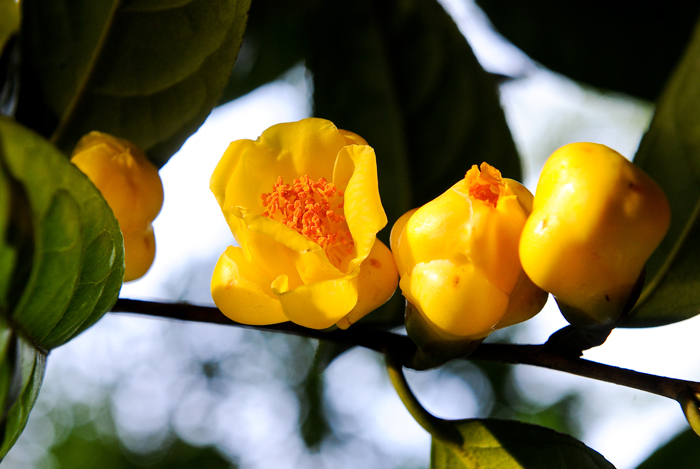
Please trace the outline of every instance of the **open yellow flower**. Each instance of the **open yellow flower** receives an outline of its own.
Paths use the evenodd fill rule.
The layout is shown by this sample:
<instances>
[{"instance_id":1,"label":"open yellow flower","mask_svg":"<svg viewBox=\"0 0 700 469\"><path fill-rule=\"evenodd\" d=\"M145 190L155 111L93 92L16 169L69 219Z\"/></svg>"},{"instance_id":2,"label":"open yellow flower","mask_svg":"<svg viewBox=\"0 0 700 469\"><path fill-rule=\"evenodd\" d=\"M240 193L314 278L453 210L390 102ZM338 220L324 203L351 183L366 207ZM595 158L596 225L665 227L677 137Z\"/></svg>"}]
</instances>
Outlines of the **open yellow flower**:
<instances>
[{"instance_id":1,"label":"open yellow flower","mask_svg":"<svg viewBox=\"0 0 700 469\"><path fill-rule=\"evenodd\" d=\"M469 170L464 178L434 200L400 218L392 229L391 244L401 278L400 285L403 294L420 315L420 329L431 327L433 338L446 341L479 340L497 329L526 320L540 311L546 301L547 294L535 286L524 273L518 255L518 245L521 232L531 208L532 196L527 189L515 181L502 178L499 171L484 162L480 169L475 165Z\"/></svg>"},{"instance_id":2,"label":"open yellow flower","mask_svg":"<svg viewBox=\"0 0 700 469\"><path fill-rule=\"evenodd\" d=\"M82 137L73 151L71 160L91 181L98 188L112 210L119 223L124 238L125 260L125 270L124 281L130 281L141 277L148 271L154 259L156 246L152 223L160 211L163 203L163 186L156 167L149 161L143 151L130 142L104 133L93 131Z\"/></svg>"},{"instance_id":3,"label":"open yellow flower","mask_svg":"<svg viewBox=\"0 0 700 469\"><path fill-rule=\"evenodd\" d=\"M255 325L273 324L289 320L309 328L324 329L336 324L343 329L388 300L396 288L398 277L391 253L376 237L376 233L387 224L387 219L380 201L374 150L358 135L337 129L331 121L310 118L297 122L276 125L266 130L257 140L239 140L231 143L213 173L210 186L240 247L228 247L216 265L211 284L212 298L221 311L234 321Z\"/></svg>"}]
</instances>

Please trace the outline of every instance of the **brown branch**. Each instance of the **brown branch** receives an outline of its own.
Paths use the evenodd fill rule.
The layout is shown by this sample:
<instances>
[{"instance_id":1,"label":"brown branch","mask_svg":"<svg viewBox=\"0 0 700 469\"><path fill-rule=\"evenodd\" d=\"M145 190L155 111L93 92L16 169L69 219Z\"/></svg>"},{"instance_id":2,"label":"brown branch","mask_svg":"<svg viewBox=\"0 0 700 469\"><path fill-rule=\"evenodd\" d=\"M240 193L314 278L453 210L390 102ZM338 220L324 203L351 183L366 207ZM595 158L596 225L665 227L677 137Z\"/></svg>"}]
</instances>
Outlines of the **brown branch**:
<instances>
[{"instance_id":1,"label":"brown branch","mask_svg":"<svg viewBox=\"0 0 700 469\"><path fill-rule=\"evenodd\" d=\"M677 400L684 394L700 392L700 383L653 375L590 361L565 352L551 344L533 345L505 344L485 344L480 345L467 359L491 361L512 364L526 364L561 371L580 376L629 387ZM228 325L262 331L275 332L364 347L385 354L389 352L403 358L403 363L407 363L416 352L416 347L408 337L387 331L355 325L347 330L336 330L322 331L310 329L290 323L261 326L252 326L234 322L227 318L215 307L193 305L182 303L165 303L126 299L119 299L112 309L113 312L126 312L171 319Z\"/></svg>"},{"instance_id":2,"label":"brown branch","mask_svg":"<svg viewBox=\"0 0 700 469\"><path fill-rule=\"evenodd\" d=\"M326 331L310 329L288 322L278 324L257 326L248 325L229 320L218 308L182 303L164 303L120 298L114 306L111 311L141 314L156 317L186 321L219 324L233 326L261 331L275 332L311 338L367 348L384 354L389 349L396 350L404 356L408 356L415 352L415 346L408 337L386 331L356 325L346 330L335 329Z\"/></svg>"}]
</instances>

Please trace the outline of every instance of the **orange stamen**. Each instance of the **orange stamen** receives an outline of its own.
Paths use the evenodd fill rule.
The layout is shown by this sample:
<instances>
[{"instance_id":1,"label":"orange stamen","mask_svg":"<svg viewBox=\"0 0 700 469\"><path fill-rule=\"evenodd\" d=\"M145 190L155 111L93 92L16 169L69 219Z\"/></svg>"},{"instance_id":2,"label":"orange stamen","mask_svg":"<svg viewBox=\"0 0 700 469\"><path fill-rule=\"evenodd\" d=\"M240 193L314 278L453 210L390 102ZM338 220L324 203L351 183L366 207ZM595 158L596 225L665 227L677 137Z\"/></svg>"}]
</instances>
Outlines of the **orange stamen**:
<instances>
[{"instance_id":1,"label":"orange stamen","mask_svg":"<svg viewBox=\"0 0 700 469\"><path fill-rule=\"evenodd\" d=\"M481 201L496 207L500 197L506 195L507 189L507 185L503 180L500 171L484 162L481 165L481 170L475 165L465 174L465 182L468 188L470 198Z\"/></svg>"},{"instance_id":2,"label":"orange stamen","mask_svg":"<svg viewBox=\"0 0 700 469\"><path fill-rule=\"evenodd\" d=\"M305 175L286 185L282 177L278 177L277 182L273 184L272 192L260 194L264 208L262 215L283 223L323 247L330 259L336 263L340 263L340 258L346 254L352 252L354 244L343 213L344 202L343 191L338 191L333 183L328 183L323 177L316 181ZM330 252L337 247L342 247L342 252Z\"/></svg>"}]
</instances>

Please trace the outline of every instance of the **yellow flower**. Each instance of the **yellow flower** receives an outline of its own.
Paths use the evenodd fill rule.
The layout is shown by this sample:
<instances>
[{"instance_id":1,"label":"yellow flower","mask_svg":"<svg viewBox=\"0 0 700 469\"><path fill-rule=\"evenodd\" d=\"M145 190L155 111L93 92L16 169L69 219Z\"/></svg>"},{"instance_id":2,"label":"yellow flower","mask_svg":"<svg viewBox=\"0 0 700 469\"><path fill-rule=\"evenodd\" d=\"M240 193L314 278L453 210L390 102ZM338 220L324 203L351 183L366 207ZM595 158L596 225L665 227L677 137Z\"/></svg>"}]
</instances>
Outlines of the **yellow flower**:
<instances>
[{"instance_id":1,"label":"yellow flower","mask_svg":"<svg viewBox=\"0 0 700 469\"><path fill-rule=\"evenodd\" d=\"M591 143L575 143L564 146L553 153L543 168L538 184L532 213L524 229L520 244L520 256L525 271L536 284L554 295L568 321L577 326L612 325L632 305L627 304L648 258L664 236L670 221L670 209L665 196L659 186L645 173L618 153L603 145Z\"/></svg>"},{"instance_id":2,"label":"yellow flower","mask_svg":"<svg viewBox=\"0 0 700 469\"><path fill-rule=\"evenodd\" d=\"M465 177L440 196L416 210L409 212L399 219L392 229L391 244L401 278L400 286L404 295L420 314L420 320L434 329L433 334L444 340L475 340L483 338L496 329L524 321L539 312L546 300L546 293L535 286L524 273L518 257L518 244L521 232L531 208L532 195L516 181L501 178L500 171L483 162L480 169L475 165L467 172Z\"/></svg>"},{"instance_id":3,"label":"yellow flower","mask_svg":"<svg viewBox=\"0 0 700 469\"><path fill-rule=\"evenodd\" d=\"M232 320L245 324L262 325L290 321L309 328L324 329L336 324L344 329L388 300L396 288L398 278L391 253L375 234L386 225L387 219L380 201L374 150L358 135L337 128L328 120L310 118L297 122L276 125L266 130L257 140L239 140L230 144L212 175L211 188L240 247L228 247L216 265L211 284L212 298L221 311Z\"/></svg>"},{"instance_id":4,"label":"yellow flower","mask_svg":"<svg viewBox=\"0 0 700 469\"><path fill-rule=\"evenodd\" d=\"M155 240L152 223L160 211L163 203L163 186L156 167L148 160L143 151L130 142L100 132L94 131L81 138L72 153L71 160L93 183L100 191L110 207L119 223L124 238L125 260L125 270L124 281L134 280L144 275L152 264L155 254Z\"/></svg>"}]
</instances>

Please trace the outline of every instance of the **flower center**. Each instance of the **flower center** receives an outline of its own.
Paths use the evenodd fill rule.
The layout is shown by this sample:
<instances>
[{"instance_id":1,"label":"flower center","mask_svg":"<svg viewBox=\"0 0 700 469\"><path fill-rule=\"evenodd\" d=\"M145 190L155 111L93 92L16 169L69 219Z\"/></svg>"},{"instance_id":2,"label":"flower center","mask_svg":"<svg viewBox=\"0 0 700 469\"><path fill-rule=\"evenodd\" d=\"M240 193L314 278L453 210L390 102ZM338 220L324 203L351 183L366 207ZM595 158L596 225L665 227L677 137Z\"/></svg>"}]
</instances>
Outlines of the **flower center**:
<instances>
[{"instance_id":1,"label":"flower center","mask_svg":"<svg viewBox=\"0 0 700 469\"><path fill-rule=\"evenodd\" d=\"M352 237L343 214L344 198L343 191L338 191L333 183L328 183L323 177L316 181L306 175L293 180L292 184L285 184L282 177L278 177L277 182L273 184L273 192L261 194L262 199L265 210L262 215L282 223L323 247L332 262L339 259L333 258L352 252L354 245Z\"/></svg>"},{"instance_id":2,"label":"flower center","mask_svg":"<svg viewBox=\"0 0 700 469\"><path fill-rule=\"evenodd\" d=\"M500 171L484 162L481 165L481 170L475 165L465 174L465 182L469 190L469 195L472 199L479 200L495 207L496 207L500 197L506 195L507 185L503 180Z\"/></svg>"}]
</instances>

